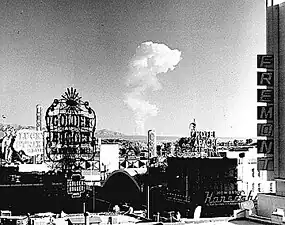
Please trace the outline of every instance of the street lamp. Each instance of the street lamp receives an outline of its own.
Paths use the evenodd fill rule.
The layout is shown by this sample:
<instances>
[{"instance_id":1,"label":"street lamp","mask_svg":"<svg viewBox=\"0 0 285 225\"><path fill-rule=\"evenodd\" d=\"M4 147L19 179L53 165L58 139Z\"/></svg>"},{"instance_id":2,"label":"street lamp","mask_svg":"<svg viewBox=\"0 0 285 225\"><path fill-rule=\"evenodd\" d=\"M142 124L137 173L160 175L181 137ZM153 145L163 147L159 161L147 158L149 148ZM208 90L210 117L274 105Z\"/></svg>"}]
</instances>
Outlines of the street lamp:
<instances>
[{"instance_id":1,"label":"street lamp","mask_svg":"<svg viewBox=\"0 0 285 225\"><path fill-rule=\"evenodd\" d=\"M155 188L160 188L164 185L157 185L149 187L151 186L149 185L147 185L147 219L150 219L150 191Z\"/></svg>"}]
</instances>

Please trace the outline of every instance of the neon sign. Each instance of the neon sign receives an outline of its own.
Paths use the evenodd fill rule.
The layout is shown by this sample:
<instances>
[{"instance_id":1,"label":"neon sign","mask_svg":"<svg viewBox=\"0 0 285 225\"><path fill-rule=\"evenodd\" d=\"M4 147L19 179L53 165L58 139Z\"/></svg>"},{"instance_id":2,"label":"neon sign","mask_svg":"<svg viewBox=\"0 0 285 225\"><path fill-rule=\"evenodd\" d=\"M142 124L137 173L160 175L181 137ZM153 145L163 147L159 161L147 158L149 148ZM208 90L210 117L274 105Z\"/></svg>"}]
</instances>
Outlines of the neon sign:
<instances>
[{"instance_id":1,"label":"neon sign","mask_svg":"<svg viewBox=\"0 0 285 225\"><path fill-rule=\"evenodd\" d=\"M46 126L48 131L46 148L48 157L53 161L60 161L66 158L72 159L77 161L84 160L89 160L93 158L95 153L95 136L94 136L96 125L96 116L94 110L89 105L87 101L84 102L76 91L76 89L70 88L62 95L62 99L55 99L51 106L48 109L46 113Z\"/></svg>"},{"instance_id":2,"label":"neon sign","mask_svg":"<svg viewBox=\"0 0 285 225\"><path fill-rule=\"evenodd\" d=\"M67 180L67 193L73 197L71 198L80 198L82 193L83 194L86 191L86 187L85 182L80 174L72 174L71 178Z\"/></svg>"},{"instance_id":3,"label":"neon sign","mask_svg":"<svg viewBox=\"0 0 285 225\"><path fill-rule=\"evenodd\" d=\"M254 199L252 195L246 196L244 193L244 191L230 191L212 192L206 191L205 193L206 195L204 200L204 204L207 206L212 206L231 205L238 205L238 204L246 201L251 200L255 201L257 199L257 195Z\"/></svg>"}]
</instances>

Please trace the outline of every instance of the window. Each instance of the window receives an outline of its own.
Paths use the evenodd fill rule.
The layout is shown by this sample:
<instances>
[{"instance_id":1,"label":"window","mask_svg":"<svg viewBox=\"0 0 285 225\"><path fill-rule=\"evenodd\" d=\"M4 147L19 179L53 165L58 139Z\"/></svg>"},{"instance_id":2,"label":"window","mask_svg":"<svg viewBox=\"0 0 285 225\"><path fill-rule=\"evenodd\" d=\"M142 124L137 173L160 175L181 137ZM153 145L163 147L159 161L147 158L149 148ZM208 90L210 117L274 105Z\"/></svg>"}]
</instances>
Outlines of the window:
<instances>
[{"instance_id":1,"label":"window","mask_svg":"<svg viewBox=\"0 0 285 225\"><path fill-rule=\"evenodd\" d=\"M254 192L255 186L254 182L253 184L252 182L252 192Z\"/></svg>"},{"instance_id":2,"label":"window","mask_svg":"<svg viewBox=\"0 0 285 225\"><path fill-rule=\"evenodd\" d=\"M255 175L254 172L255 172L253 167L252 172L252 177L256 176Z\"/></svg>"},{"instance_id":3,"label":"window","mask_svg":"<svg viewBox=\"0 0 285 225\"><path fill-rule=\"evenodd\" d=\"M270 190L268 191L273 192L273 183L270 183Z\"/></svg>"},{"instance_id":4,"label":"window","mask_svg":"<svg viewBox=\"0 0 285 225\"><path fill-rule=\"evenodd\" d=\"M261 185L262 184L258 183L258 192L261 192Z\"/></svg>"}]
</instances>

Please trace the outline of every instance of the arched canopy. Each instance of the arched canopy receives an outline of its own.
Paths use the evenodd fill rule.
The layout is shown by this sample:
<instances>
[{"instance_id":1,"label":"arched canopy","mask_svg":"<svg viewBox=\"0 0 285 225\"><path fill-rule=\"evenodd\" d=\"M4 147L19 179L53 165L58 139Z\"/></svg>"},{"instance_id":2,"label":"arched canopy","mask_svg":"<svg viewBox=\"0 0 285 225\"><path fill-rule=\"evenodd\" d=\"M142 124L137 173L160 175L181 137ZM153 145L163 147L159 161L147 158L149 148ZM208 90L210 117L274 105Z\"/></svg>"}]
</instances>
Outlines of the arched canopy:
<instances>
[{"instance_id":1,"label":"arched canopy","mask_svg":"<svg viewBox=\"0 0 285 225\"><path fill-rule=\"evenodd\" d=\"M133 182L133 186L134 184L139 192L140 190L141 189L139 184L134 177L131 176L127 171L123 170L116 170L112 172L107 178L104 182L103 185L103 187L108 186L108 182L111 183L109 182L113 183L114 181L112 180L115 180L115 183L117 178L118 178L126 180L130 180L128 181ZM121 184L121 181L120 182Z\"/></svg>"},{"instance_id":2,"label":"arched canopy","mask_svg":"<svg viewBox=\"0 0 285 225\"><path fill-rule=\"evenodd\" d=\"M111 202L119 204L121 203L128 202L136 203L141 202L142 198L141 188L139 184L135 178L130 175L127 171L121 170L116 170L109 175L103 184L102 187L105 194L105 199Z\"/></svg>"}]
</instances>

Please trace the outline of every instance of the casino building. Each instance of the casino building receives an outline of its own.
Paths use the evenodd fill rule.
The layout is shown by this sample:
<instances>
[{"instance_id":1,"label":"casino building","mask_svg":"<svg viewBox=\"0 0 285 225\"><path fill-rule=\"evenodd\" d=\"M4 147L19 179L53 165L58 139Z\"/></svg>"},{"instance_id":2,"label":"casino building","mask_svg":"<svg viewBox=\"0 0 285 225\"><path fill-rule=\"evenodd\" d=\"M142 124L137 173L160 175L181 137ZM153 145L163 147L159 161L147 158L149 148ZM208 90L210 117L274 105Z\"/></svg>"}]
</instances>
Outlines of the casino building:
<instances>
[{"instance_id":1,"label":"casino building","mask_svg":"<svg viewBox=\"0 0 285 225\"><path fill-rule=\"evenodd\" d=\"M276 182L276 194L258 194L258 215L271 218L274 211L281 212L280 216L284 219L285 205L285 2L274 5L274 1L266 1L266 42L267 50L266 55L262 55L258 56L258 74L257 72L259 86L266 86L266 89L258 89L258 102L262 102L266 104L265 106L258 106L258 119L266 120L266 123L260 123L257 125L258 136L262 137L266 137L266 140L258 140L258 152L266 153L266 157L259 159L258 164L259 170L267 170L271 173L270 178ZM261 72L261 68L266 69L266 72Z\"/></svg>"}]
</instances>

